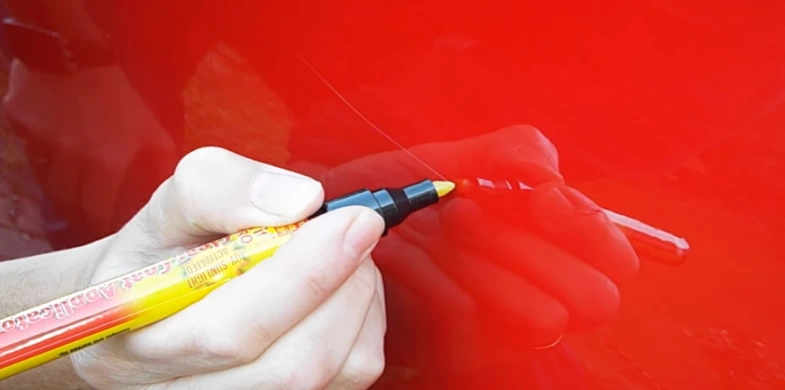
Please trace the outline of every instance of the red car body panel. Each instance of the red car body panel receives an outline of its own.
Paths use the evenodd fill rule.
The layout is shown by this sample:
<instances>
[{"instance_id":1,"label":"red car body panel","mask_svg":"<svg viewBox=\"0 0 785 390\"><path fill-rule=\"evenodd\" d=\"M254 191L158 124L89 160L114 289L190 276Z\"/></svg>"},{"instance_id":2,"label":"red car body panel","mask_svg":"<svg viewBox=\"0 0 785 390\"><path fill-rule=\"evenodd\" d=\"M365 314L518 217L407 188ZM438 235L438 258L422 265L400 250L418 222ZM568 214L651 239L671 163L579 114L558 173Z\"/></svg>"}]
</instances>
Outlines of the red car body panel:
<instances>
[{"instance_id":1,"label":"red car body panel","mask_svg":"<svg viewBox=\"0 0 785 390\"><path fill-rule=\"evenodd\" d=\"M686 260L672 261L641 255L640 273L620 287L621 307L612 320L598 327L568 335L561 344L534 357L504 350L478 334L476 340L439 337L450 332L450 323L431 321L429 302L415 312L391 303L388 369L377 388L705 389L785 389L785 241L785 104L785 2L696 1L584 2L430 2L408 4L344 0L264 4L257 2L133 1L91 5L95 18L114 36L127 75L177 150L162 150L155 142L121 143L121 130L106 127L100 135L86 131L72 137L90 153L65 146L62 137L30 136L31 129L3 129L3 175L0 184L0 256L6 259L81 244L114 232L140 208L182 155L202 145L221 146L265 162L312 175L324 181L328 197L359 187L398 185L443 173L450 178L521 180L509 166L483 163L493 159L494 148L464 157L471 168L451 166L462 156L431 153L422 145L464 142L522 124L535 126L556 145L564 180L605 207L687 239L691 248ZM74 198L66 196L52 177L71 171L74 183L100 173L117 187L94 186ZM97 157L100 151L133 156L128 164L107 165ZM390 265L412 253L386 250L379 262ZM514 337L501 318L484 332ZM383 153L395 153L401 166L372 163ZM422 298L404 288L389 287L403 301ZM126 102L119 97L94 112L98 115ZM476 199L493 212L494 194ZM500 136L493 144L502 148L515 140ZM526 222L511 218L500 228L517 227ZM518 194L500 193L514 207ZM489 238L501 227L482 226ZM87 127L93 111L85 110L83 125ZM351 165L364 157L369 165ZM152 141L158 134L140 136Z\"/></svg>"}]
</instances>

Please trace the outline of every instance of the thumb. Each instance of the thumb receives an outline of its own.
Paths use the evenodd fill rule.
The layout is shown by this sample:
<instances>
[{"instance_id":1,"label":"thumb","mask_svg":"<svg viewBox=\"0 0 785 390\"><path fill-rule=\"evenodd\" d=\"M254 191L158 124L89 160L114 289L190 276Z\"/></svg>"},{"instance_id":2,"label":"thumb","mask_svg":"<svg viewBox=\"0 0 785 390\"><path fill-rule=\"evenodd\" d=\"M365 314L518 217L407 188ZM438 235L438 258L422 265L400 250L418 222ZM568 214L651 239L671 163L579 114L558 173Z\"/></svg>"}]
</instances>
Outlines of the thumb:
<instances>
[{"instance_id":1,"label":"thumb","mask_svg":"<svg viewBox=\"0 0 785 390\"><path fill-rule=\"evenodd\" d=\"M124 229L122 236L135 243L152 250L186 246L204 242L208 237L230 233L253 226L277 226L296 222L309 216L321 205L324 195L323 188L319 182L302 175L252 160L218 147L205 147L189 153L178 163L174 175L165 181L155 192L148 203L131 221Z\"/></svg>"}]
</instances>

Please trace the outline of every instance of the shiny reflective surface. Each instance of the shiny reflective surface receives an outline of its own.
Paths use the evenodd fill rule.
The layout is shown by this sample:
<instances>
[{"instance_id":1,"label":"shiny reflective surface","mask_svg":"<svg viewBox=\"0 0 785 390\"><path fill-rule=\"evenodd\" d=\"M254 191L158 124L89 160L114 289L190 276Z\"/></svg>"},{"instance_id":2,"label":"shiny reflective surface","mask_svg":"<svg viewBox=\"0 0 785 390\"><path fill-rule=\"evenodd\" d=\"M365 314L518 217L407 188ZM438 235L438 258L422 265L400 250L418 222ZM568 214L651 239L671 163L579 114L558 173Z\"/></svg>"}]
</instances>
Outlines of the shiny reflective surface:
<instances>
[{"instance_id":1,"label":"shiny reflective surface","mask_svg":"<svg viewBox=\"0 0 785 390\"><path fill-rule=\"evenodd\" d=\"M385 275L389 314L388 369L377 388L690 389L772 389L785 387L783 262L785 147L785 27L785 7L777 2L715 4L667 1L519 4L514 2L424 3L414 13L394 2L335 2L165 2L84 3L94 22L112 36L121 55L119 66L86 70L74 76L50 75L11 64L2 141L0 256L7 258L78 245L115 231L140 207L185 152L212 144L320 179L329 198L362 187L398 186L424 178L458 181L456 195L440 207L415 215L385 238L373 255ZM683 259L676 245L653 250L629 242L601 207L650 225L689 241L689 255ZM477 183L525 183L532 190L503 186Z\"/></svg>"}]
</instances>

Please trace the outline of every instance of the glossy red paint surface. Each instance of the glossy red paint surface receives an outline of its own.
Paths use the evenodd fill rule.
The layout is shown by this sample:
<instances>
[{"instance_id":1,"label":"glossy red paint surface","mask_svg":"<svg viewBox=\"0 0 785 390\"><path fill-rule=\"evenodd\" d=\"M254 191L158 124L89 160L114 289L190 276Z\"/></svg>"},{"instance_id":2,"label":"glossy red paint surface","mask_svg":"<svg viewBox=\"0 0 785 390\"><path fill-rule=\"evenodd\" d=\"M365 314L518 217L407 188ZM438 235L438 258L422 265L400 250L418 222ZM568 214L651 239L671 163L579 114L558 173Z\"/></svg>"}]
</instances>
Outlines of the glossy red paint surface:
<instances>
[{"instance_id":1,"label":"glossy red paint surface","mask_svg":"<svg viewBox=\"0 0 785 390\"><path fill-rule=\"evenodd\" d=\"M94 240L116 230L141 206L187 151L211 144L321 179L329 197L360 187L393 186L428 178L522 180L532 186L561 179L604 207L686 238L692 247L686 261L666 261L640 253L640 270L624 256L596 256L604 250L625 251L618 234L605 242L590 236L560 242L541 225L567 229L572 222L545 218L547 183L534 192L461 190L453 203L412 218L378 248L375 257L386 278L389 316L388 369L378 388L693 389L785 389L785 291L782 287L785 253L785 184L785 7L782 2L614 1L540 3L431 1L404 8L400 3L345 0L333 2L217 2L199 1L88 3L94 18L117 41L125 74L109 70L66 80L19 72L18 87L6 101L6 116L19 126L3 130L3 171L0 208L4 215L0 255L7 258ZM572 317L567 321L541 292L566 286L585 288L584 301L563 303ZM580 273L558 265L555 248L566 248L599 272ZM564 325L569 331L559 346L536 353L532 349L558 338ZM556 163L549 141L558 152L559 175L544 167ZM30 240L9 239L15 231L33 236ZM579 195L566 195L574 204L584 202Z\"/></svg>"}]
</instances>

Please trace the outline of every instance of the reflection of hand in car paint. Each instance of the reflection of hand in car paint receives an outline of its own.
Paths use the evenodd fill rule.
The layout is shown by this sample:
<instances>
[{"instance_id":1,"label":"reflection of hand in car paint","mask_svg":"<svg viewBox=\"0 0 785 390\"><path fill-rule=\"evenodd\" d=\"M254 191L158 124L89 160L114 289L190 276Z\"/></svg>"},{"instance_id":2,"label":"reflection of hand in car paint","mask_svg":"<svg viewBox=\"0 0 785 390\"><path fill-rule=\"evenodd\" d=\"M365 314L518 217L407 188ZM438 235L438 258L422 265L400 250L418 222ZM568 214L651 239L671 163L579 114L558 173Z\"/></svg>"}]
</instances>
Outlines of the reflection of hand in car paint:
<instances>
[{"instance_id":1,"label":"reflection of hand in car paint","mask_svg":"<svg viewBox=\"0 0 785 390\"><path fill-rule=\"evenodd\" d=\"M509 345L512 352L552 344L566 332L584 330L603 323L613 316L619 303L617 285L637 272L638 260L628 241L591 200L565 185L558 169L558 155L553 145L536 129L526 126L513 126L492 133L461 141L419 145L409 150L451 181L463 177L515 177L533 186L534 190L525 197L476 195L458 190L458 195L434 210L426 210L397 228L376 250L376 258L387 279L420 301L420 312L391 302L390 309L400 308L407 311L390 317L408 316L407 321L442 324L434 327L437 337L453 337L474 335L485 340L473 342L478 346ZM309 172L324 182L326 192L335 194L359 187L394 185L434 175L403 150L362 157L321 173ZM392 301L402 295L391 293L388 299ZM499 356L500 350L487 351Z\"/></svg>"},{"instance_id":2,"label":"reflection of hand in car paint","mask_svg":"<svg viewBox=\"0 0 785 390\"><path fill-rule=\"evenodd\" d=\"M149 194L140 192L138 188L151 188L170 173L176 161L174 142L129 82L124 72L118 67L86 69L71 76L45 73L29 69L18 61L13 61L9 77L9 89L4 101L4 115L8 123L28 141L28 155L44 190L58 212L66 215L70 221L83 221L82 226L66 226L66 234L79 234L79 229L94 230L85 234L85 240L111 231L124 222L128 215L118 215L117 210L135 210ZM145 183L128 183L129 178L142 179ZM70 241L66 244L70 246L78 243Z\"/></svg>"}]
</instances>

